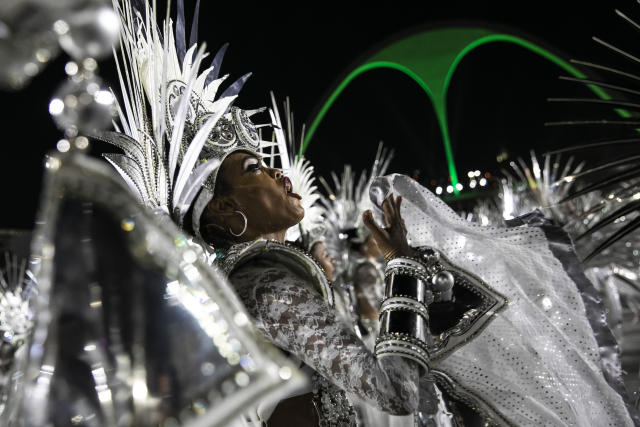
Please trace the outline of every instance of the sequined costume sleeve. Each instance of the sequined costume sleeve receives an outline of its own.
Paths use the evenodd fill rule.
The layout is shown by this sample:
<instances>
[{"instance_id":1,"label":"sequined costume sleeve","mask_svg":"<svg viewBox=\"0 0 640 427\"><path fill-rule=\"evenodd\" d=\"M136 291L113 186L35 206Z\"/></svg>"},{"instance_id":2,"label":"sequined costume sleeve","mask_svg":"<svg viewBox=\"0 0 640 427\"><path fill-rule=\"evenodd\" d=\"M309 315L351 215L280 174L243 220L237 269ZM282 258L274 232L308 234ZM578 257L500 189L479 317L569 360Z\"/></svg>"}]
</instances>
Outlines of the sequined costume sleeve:
<instances>
[{"instance_id":1,"label":"sequined costume sleeve","mask_svg":"<svg viewBox=\"0 0 640 427\"><path fill-rule=\"evenodd\" d=\"M349 326L344 323L311 284L284 265L258 260L253 261L238 268L230 275L230 279L247 307L249 313L254 317L257 328L274 344L298 357L330 381L347 392L354 394L385 411L395 414L409 414L418 408L418 385L419 375L417 365L399 358L387 358L377 359L354 334Z\"/></svg>"}]
</instances>

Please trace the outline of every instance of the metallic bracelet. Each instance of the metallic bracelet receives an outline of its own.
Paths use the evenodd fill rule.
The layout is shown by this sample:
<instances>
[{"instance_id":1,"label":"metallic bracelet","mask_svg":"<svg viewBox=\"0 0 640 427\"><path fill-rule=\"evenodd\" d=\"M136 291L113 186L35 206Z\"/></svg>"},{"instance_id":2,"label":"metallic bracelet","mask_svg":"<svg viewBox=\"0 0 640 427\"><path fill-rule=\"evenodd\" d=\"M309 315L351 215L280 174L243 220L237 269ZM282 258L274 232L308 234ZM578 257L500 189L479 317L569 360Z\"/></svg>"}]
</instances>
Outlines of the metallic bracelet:
<instances>
[{"instance_id":1,"label":"metallic bracelet","mask_svg":"<svg viewBox=\"0 0 640 427\"><path fill-rule=\"evenodd\" d=\"M400 257L392 259L388 262L385 273L386 284L385 295L380 311L380 331L375 350L378 357L398 356L410 359L418 363L425 374L429 371L428 364L429 358L428 349L431 339L429 328L428 306L433 300L433 294L430 289L429 276L426 266L417 260L410 258Z\"/></svg>"},{"instance_id":2,"label":"metallic bracelet","mask_svg":"<svg viewBox=\"0 0 640 427\"><path fill-rule=\"evenodd\" d=\"M506 299L476 275L454 264L442 253L430 246L415 249L413 257L397 257L390 260L387 264L385 272L386 290L380 311L380 331L375 350L378 357L392 356L405 358L417 362L424 372L428 372L430 365L447 357L458 348L464 345L480 333L486 325L496 317L496 313L507 305Z\"/></svg>"}]
</instances>

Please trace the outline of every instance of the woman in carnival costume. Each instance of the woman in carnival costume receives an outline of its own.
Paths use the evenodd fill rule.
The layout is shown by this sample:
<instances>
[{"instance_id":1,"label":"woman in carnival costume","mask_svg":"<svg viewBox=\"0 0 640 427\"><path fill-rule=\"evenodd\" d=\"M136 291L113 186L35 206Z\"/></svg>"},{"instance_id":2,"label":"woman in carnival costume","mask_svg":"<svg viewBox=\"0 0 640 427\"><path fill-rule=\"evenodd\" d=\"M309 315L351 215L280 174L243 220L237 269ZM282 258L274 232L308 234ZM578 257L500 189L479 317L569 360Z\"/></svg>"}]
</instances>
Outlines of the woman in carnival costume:
<instances>
[{"instance_id":1,"label":"woman in carnival costume","mask_svg":"<svg viewBox=\"0 0 640 427\"><path fill-rule=\"evenodd\" d=\"M370 351L335 311L333 289L319 265L304 252L284 243L286 231L305 216L300 195L280 170L264 165L276 153L277 142L263 142L249 112L230 106L244 80L234 83L216 99L220 53L213 60L214 69L198 73L204 50L186 49L183 18L175 42L168 22L161 39L152 23L134 20L131 13L124 13L126 68L134 84L122 85L126 112L121 115L121 133L107 133L101 137L125 150L125 155L108 157L143 203L170 215L178 224L191 229L207 255L226 273L264 336L304 364L312 379L310 389L277 407L258 407L259 420L270 425L353 425L359 422L349 397L353 395L392 415L435 411L434 379L456 403L456 421L480 420L489 425L534 425L629 426L633 423L622 398L605 380L593 337L577 288L553 253L542 229L526 225L505 230L480 228L464 222L435 196L408 178L396 175L377 181L370 192L384 214L385 228L378 227L370 211L363 217L388 262L385 269L386 292L381 308L381 328L374 352ZM536 303L543 294L551 303L549 311ZM169 149L163 150L165 131Z\"/></svg>"},{"instance_id":2,"label":"woman in carnival costume","mask_svg":"<svg viewBox=\"0 0 640 427\"><path fill-rule=\"evenodd\" d=\"M289 180L280 170L264 166L278 151L277 142L263 141L249 117L262 110L245 111L231 105L247 75L216 97L217 91L225 77L217 78L223 51L214 56L212 69L198 72L204 54L202 47L196 54L196 44L184 50L184 35L178 30L175 42L170 22L165 23L163 38L148 17L155 16L149 5L141 16L126 2L119 9L125 31L123 39L125 58L121 80L123 103L120 113L120 130L96 136L123 149L124 155L105 155L143 204L193 231L195 241L202 243L202 256L214 259L229 276L256 321L257 327L267 335L267 328L281 332L280 346L309 365L314 376L313 387L303 400L313 417L308 418L304 405L296 405L302 420L310 425L319 424L319 417L343 425L356 424L356 415L343 390L354 393L391 412L410 413L418 406L418 366L399 358L375 359L332 307L334 300L332 289L324 273L315 261L299 249L283 243L286 231L303 219L304 210ZM296 303L279 314L282 324L257 321L262 316L255 310L272 309L254 298L295 298ZM312 326L324 335L294 337L295 331L304 332L299 320ZM260 419L276 425L272 407L258 407ZM265 281L263 292L252 285L254 280ZM266 281L255 276L268 271L271 278ZM282 286L293 294L281 294ZM281 275L286 282L277 281Z\"/></svg>"}]
</instances>

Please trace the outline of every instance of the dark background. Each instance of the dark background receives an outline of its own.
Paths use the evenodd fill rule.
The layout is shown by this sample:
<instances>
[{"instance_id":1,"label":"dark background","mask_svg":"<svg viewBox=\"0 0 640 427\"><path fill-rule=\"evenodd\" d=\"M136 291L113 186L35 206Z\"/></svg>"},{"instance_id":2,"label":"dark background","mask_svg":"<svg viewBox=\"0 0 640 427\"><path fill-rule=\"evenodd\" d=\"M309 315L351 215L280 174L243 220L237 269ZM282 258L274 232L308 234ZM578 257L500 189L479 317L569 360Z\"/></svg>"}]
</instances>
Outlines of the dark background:
<instances>
[{"instance_id":1,"label":"dark background","mask_svg":"<svg viewBox=\"0 0 640 427\"><path fill-rule=\"evenodd\" d=\"M385 2L383 6L373 6L371 2L296 2L292 7L274 3L223 2L204 0L201 6L199 39L207 42L210 51L215 51L225 42L231 42L221 72L231 74L229 82L249 71L254 72L235 105L250 109L269 103L268 90L274 90L279 99L290 96L297 123L310 123L327 94L364 55L393 38L433 26L472 25L498 29L521 36L553 51L564 59L581 59L634 70L634 61L625 60L592 42L593 34L634 53L640 33L613 13L616 7L640 22L640 6L633 0L600 1L591 3L574 1L510 2ZM448 111L453 149L459 176L463 179L470 168L497 174L502 166L495 157L504 150L513 159L534 149L539 152L627 132L610 126L570 127L545 127L543 122L581 118L615 118L609 108L547 103L547 97L593 97L582 85L558 80L563 71L536 55L510 44L494 43L476 49L463 59L453 78L448 97ZM412 81L398 72L377 69L361 76L349 86L322 122L306 154L322 176L351 162L357 170L370 166L379 140L397 149L391 172L411 174L418 169L420 182L430 187L447 184L447 170L441 138L432 107L423 91ZM62 137L48 116L49 97L64 78L64 65L69 59L63 54L21 92L0 92L2 111L2 147L0 151L0 178L3 184L0 211L0 228L32 228L40 190L42 157ZM100 74L112 87L118 86L112 61L100 63ZM584 153L585 159L594 165L621 152ZM187 24L195 2L187 1ZM587 73L591 76L609 80L611 75ZM93 155L107 148L94 143Z\"/></svg>"}]
</instances>

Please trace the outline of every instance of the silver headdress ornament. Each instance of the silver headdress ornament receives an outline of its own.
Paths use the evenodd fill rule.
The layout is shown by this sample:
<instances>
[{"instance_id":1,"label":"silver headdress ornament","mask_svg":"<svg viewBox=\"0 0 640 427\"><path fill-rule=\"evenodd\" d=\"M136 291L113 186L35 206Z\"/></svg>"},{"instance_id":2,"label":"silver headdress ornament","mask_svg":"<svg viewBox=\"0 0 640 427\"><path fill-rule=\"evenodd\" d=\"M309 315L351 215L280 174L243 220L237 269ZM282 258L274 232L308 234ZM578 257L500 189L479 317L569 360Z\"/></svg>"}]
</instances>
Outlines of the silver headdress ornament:
<instances>
[{"instance_id":1,"label":"silver headdress ornament","mask_svg":"<svg viewBox=\"0 0 640 427\"><path fill-rule=\"evenodd\" d=\"M272 146L271 142L261 141L259 133L248 117L263 110L246 111L231 106L250 74L241 77L218 96L218 89L228 76L219 77L219 70L227 45L223 46L215 56L210 67L200 73L201 63L207 55L204 45L197 49L198 2L191 29L190 48L186 49L185 35L184 0L178 0L178 18L174 37L173 22L169 17L165 20L161 36L154 20L157 11L145 1L143 11L135 10L130 0L114 1L114 8L119 14L123 28L121 39L122 61L116 60L124 104L117 106L121 128L114 124L117 132L106 132L96 137L123 149L124 154L104 154L105 158L113 165L142 203L151 208L169 214L181 227L185 215L195 200L193 212L193 230L199 238L199 222L202 212L213 196L218 168L227 156L236 151L247 151L258 155L263 145Z\"/></svg>"},{"instance_id":2,"label":"silver headdress ornament","mask_svg":"<svg viewBox=\"0 0 640 427\"><path fill-rule=\"evenodd\" d=\"M342 232L356 230L361 238L366 231L362 219L362 213L368 209L372 209L373 205L369 196L369 191L372 181L377 177L385 174L394 155L394 151L386 149L380 141L374 162L369 173L363 170L356 183L356 174L352 169L351 165L346 164L340 177L332 171L333 189L323 177L319 178L329 197L320 199L327 211L329 221Z\"/></svg>"},{"instance_id":3,"label":"silver headdress ornament","mask_svg":"<svg viewBox=\"0 0 640 427\"><path fill-rule=\"evenodd\" d=\"M537 209L562 224L567 224L576 214L584 209L582 202L566 204L561 202L571 190L570 177L581 172L585 165L584 161L574 166L574 156L570 157L564 163L559 155L553 156L546 154L539 160L535 152L530 150L530 162L522 158L508 162L511 170L501 169L502 176L500 180L499 191L495 198L478 199L471 211L461 213L467 220L480 223L481 225L504 226L504 221L527 214ZM570 185L562 185L566 182Z\"/></svg>"},{"instance_id":4,"label":"silver headdress ornament","mask_svg":"<svg viewBox=\"0 0 640 427\"><path fill-rule=\"evenodd\" d=\"M576 177L589 173L597 168L592 167L585 169L585 161L574 166L574 156L570 156L566 162L561 162L561 153L545 154L541 163L531 150L531 166L520 158L509 164L515 173L515 177L505 170L501 171L507 177L502 180L497 205L502 207L502 215L490 222L494 224L501 224L501 219L507 220L538 209L558 222L571 237L577 253L584 257L585 266L594 267L603 267L614 264L628 268L638 268L640 261L638 253L629 248L636 248L640 239L639 233L630 233L623 239L612 245L608 240L611 235L630 223L634 217L628 213L619 218L620 208L627 203L633 203L640 198L632 180L624 180L601 190L593 190L600 182L589 185L576 186ZM484 209L487 218L491 209ZM602 250L593 250L605 246Z\"/></svg>"},{"instance_id":5,"label":"silver headdress ornament","mask_svg":"<svg viewBox=\"0 0 640 427\"><path fill-rule=\"evenodd\" d=\"M271 167L275 167L274 159L279 158L283 172L291 181L292 191L301 197L301 204L305 211L305 215L299 224L288 229L285 236L287 241L300 241L305 250L311 250L312 246L319 241L323 240L328 231L324 224L325 210L319 203L321 196L315 183L314 168L309 160L299 154L299 148L304 139L305 129L304 123L298 138L296 135L294 117L288 97L284 103L285 127L283 124L273 91L271 95L272 106L269 111L271 116L275 143L273 150L277 149L277 155L271 155Z\"/></svg>"},{"instance_id":6,"label":"silver headdress ornament","mask_svg":"<svg viewBox=\"0 0 640 427\"><path fill-rule=\"evenodd\" d=\"M21 380L19 374L23 373L27 359L28 347L27 339L34 326L34 317L31 297L36 294L36 279L27 266L27 260L6 252L0 260L0 421L3 426L12 420L19 405L16 388Z\"/></svg>"}]
</instances>

